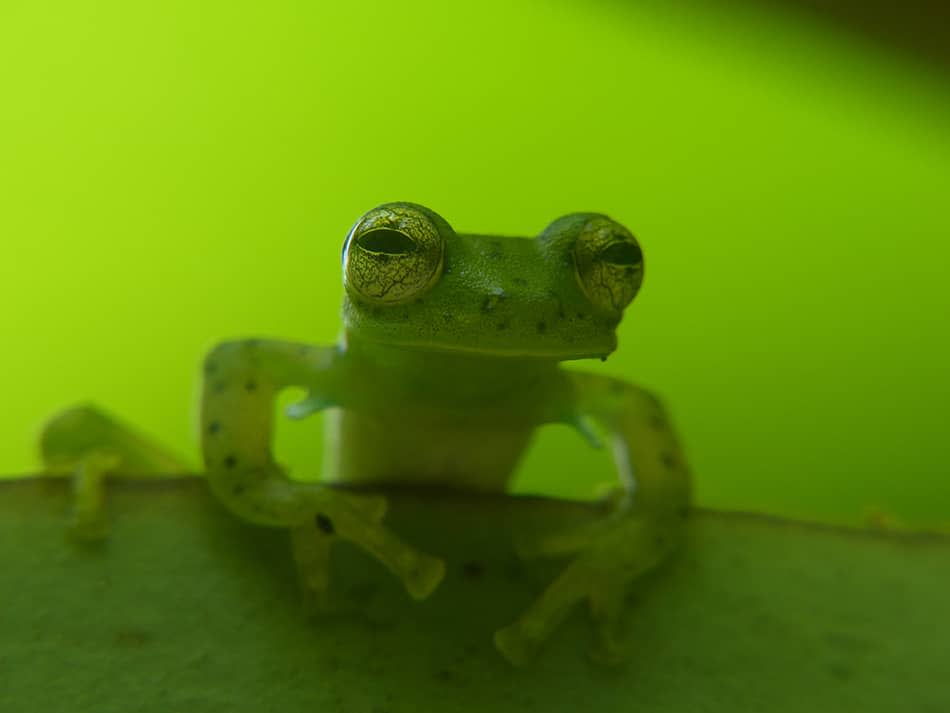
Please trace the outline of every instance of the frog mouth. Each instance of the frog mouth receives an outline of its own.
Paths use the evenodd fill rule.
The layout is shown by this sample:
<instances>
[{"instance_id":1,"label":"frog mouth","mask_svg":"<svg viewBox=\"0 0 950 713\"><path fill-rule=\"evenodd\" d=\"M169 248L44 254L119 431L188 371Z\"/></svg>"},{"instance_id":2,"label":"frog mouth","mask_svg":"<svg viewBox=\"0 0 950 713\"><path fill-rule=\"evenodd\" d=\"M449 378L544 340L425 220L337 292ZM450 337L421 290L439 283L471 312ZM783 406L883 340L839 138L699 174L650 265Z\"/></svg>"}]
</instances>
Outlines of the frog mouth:
<instances>
[{"instance_id":1,"label":"frog mouth","mask_svg":"<svg viewBox=\"0 0 950 713\"><path fill-rule=\"evenodd\" d=\"M552 345L548 347L543 345L506 345L487 343L454 343L431 339L425 340L406 340L379 338L355 337L348 335L345 342L372 343L375 347L392 348L402 351L423 354L455 355L473 358L496 359L509 359L513 361L568 361L588 359L598 359L604 362L616 348L616 338L599 348L588 346Z\"/></svg>"},{"instance_id":2,"label":"frog mouth","mask_svg":"<svg viewBox=\"0 0 950 713\"><path fill-rule=\"evenodd\" d=\"M572 350L564 348L529 348L507 347L484 347L460 345L445 345L433 344L422 348L426 351L439 351L443 353L454 353L491 358L505 358L521 360L529 360L533 359L563 361L567 360L596 359L606 360L610 352L605 353L594 350Z\"/></svg>"}]
</instances>

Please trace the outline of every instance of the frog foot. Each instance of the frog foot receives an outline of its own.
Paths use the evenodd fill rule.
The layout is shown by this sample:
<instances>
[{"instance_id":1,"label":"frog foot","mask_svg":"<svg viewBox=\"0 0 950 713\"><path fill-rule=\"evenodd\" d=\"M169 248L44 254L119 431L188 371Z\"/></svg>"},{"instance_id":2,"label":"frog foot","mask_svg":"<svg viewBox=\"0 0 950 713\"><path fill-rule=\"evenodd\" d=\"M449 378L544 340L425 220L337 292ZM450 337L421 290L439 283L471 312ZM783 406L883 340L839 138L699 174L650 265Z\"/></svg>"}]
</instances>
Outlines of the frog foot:
<instances>
[{"instance_id":1,"label":"frog foot","mask_svg":"<svg viewBox=\"0 0 950 713\"><path fill-rule=\"evenodd\" d=\"M159 444L98 408L88 404L79 404L54 415L44 426L39 443L44 476L70 479L72 511L66 538L75 543L96 543L108 538L109 522L106 512L106 488L108 479L153 479L179 477L190 472L189 466Z\"/></svg>"},{"instance_id":2,"label":"frog foot","mask_svg":"<svg viewBox=\"0 0 950 713\"><path fill-rule=\"evenodd\" d=\"M331 610L329 591L330 552L333 541L338 537L349 540L369 553L400 578L409 594L416 600L426 599L444 578L445 564L441 559L418 551L397 539L385 529L381 522L386 512L387 502L383 496L345 493L339 491L327 492L326 508L316 515L312 524L293 528L291 532L292 547L300 581L304 590L306 608L315 612L325 612Z\"/></svg>"},{"instance_id":3,"label":"frog foot","mask_svg":"<svg viewBox=\"0 0 950 713\"><path fill-rule=\"evenodd\" d=\"M639 514L616 511L603 520L565 532L551 534L529 543L521 543L520 554L531 556L562 556L572 552L577 554L563 571L514 623L496 632L493 642L504 657L516 666L526 665L536 655L541 646L576 605L586 600L595 626L595 642L588 653L595 662L608 665L620 663L626 656L620 624L625 602L631 583L662 560L671 548L673 537L664 521Z\"/></svg>"}]
</instances>

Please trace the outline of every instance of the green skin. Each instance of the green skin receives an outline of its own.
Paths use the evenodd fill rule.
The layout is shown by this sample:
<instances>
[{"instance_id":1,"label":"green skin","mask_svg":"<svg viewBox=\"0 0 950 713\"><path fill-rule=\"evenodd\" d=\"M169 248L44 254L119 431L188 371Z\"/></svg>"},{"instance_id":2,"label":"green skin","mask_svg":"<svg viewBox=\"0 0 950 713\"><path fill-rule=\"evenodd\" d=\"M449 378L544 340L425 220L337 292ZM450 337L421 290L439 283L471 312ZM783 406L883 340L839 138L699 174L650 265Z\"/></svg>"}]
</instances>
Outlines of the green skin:
<instances>
[{"instance_id":1,"label":"green skin","mask_svg":"<svg viewBox=\"0 0 950 713\"><path fill-rule=\"evenodd\" d=\"M201 414L201 439L208 480L214 495L236 515L255 524L289 529L302 582L319 604L327 601L329 547L335 538L347 539L368 551L402 580L412 597L426 598L444 577L443 561L415 550L381 525L386 500L331 485L438 485L473 491L504 491L535 428L546 423L570 423L596 446L595 425L612 446L619 482L604 521L578 530L554 533L521 547L529 555L573 555L564 571L517 621L495 633L496 646L511 663L525 663L576 602L587 600L599 628L597 658L610 662L622 656L617 623L629 584L664 558L676 541L689 505L689 469L659 401L646 391L614 378L561 369L560 361L591 357L604 358L616 348L615 328L642 280L642 257L631 233L599 214L573 214L557 220L535 239L456 234L440 216L420 206L399 202L378 207L356 222L344 246L343 330L339 345L327 347L268 340L233 341L216 346L207 356ZM40 442L48 473L72 475L75 495L73 535L88 539L105 535L102 488L105 476L150 477L180 473L183 465L160 448L95 408L73 408L49 422ZM291 482L272 456L274 398L290 386L307 388L307 398L287 411L295 419L326 408L327 455L320 483Z\"/></svg>"}]
</instances>

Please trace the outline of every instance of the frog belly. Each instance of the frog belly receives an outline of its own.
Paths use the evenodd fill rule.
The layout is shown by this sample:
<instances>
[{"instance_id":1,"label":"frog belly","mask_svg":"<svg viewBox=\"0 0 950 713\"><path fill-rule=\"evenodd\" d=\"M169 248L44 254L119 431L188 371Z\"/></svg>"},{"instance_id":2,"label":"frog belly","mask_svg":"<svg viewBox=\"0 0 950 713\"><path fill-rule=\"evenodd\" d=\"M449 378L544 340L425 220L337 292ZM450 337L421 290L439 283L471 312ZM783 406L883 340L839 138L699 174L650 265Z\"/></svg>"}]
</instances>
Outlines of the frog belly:
<instances>
[{"instance_id":1,"label":"frog belly","mask_svg":"<svg viewBox=\"0 0 950 713\"><path fill-rule=\"evenodd\" d=\"M485 422L473 423L418 421L390 414L386 417L333 409L326 414L326 446L322 480L335 483L358 484L432 485L479 491L503 491L531 437L532 427L500 426Z\"/></svg>"}]
</instances>

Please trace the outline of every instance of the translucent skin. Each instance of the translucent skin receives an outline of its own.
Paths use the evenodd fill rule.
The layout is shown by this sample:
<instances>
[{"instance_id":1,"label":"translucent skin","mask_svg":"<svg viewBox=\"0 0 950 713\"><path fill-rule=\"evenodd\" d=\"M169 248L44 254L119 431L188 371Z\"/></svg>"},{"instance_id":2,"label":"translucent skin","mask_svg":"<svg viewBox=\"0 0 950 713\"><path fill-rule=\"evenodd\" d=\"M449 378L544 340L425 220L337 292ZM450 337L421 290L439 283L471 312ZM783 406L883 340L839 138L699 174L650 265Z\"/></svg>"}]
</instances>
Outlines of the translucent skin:
<instances>
[{"instance_id":1,"label":"translucent skin","mask_svg":"<svg viewBox=\"0 0 950 713\"><path fill-rule=\"evenodd\" d=\"M329 547L337 536L361 546L402 579L412 597L426 598L445 574L442 560L412 549L381 524L386 505L382 497L343 491L332 485L433 484L471 491L504 491L536 427L551 422L570 423L596 444L595 427L605 435L613 450L619 482L605 520L579 531L554 533L522 547L529 554L573 556L564 572L515 623L495 633L496 646L511 663L524 664L571 607L586 598L598 624L600 660L613 661L622 655L616 625L629 583L664 558L676 542L690 500L687 464L659 401L646 391L616 379L561 369L560 361L589 357L604 358L616 348L615 328L642 281L642 253L628 230L598 214L573 214L557 220L535 239L456 234L443 218L421 206L399 202L378 207L356 222L344 246L343 330L339 345L323 347L269 340L245 340L221 344L207 355L201 413L202 447L208 480L215 495L238 516L256 524L290 529L302 580L319 604L327 600ZM102 475L168 472L172 460L107 416L89 408L69 410L49 424L41 446L49 471L72 474L77 484L76 533L99 533ZM288 411L296 419L327 407L327 455L320 483L291 482L272 456L273 404L278 392L290 385L308 389L308 397Z\"/></svg>"}]
</instances>

